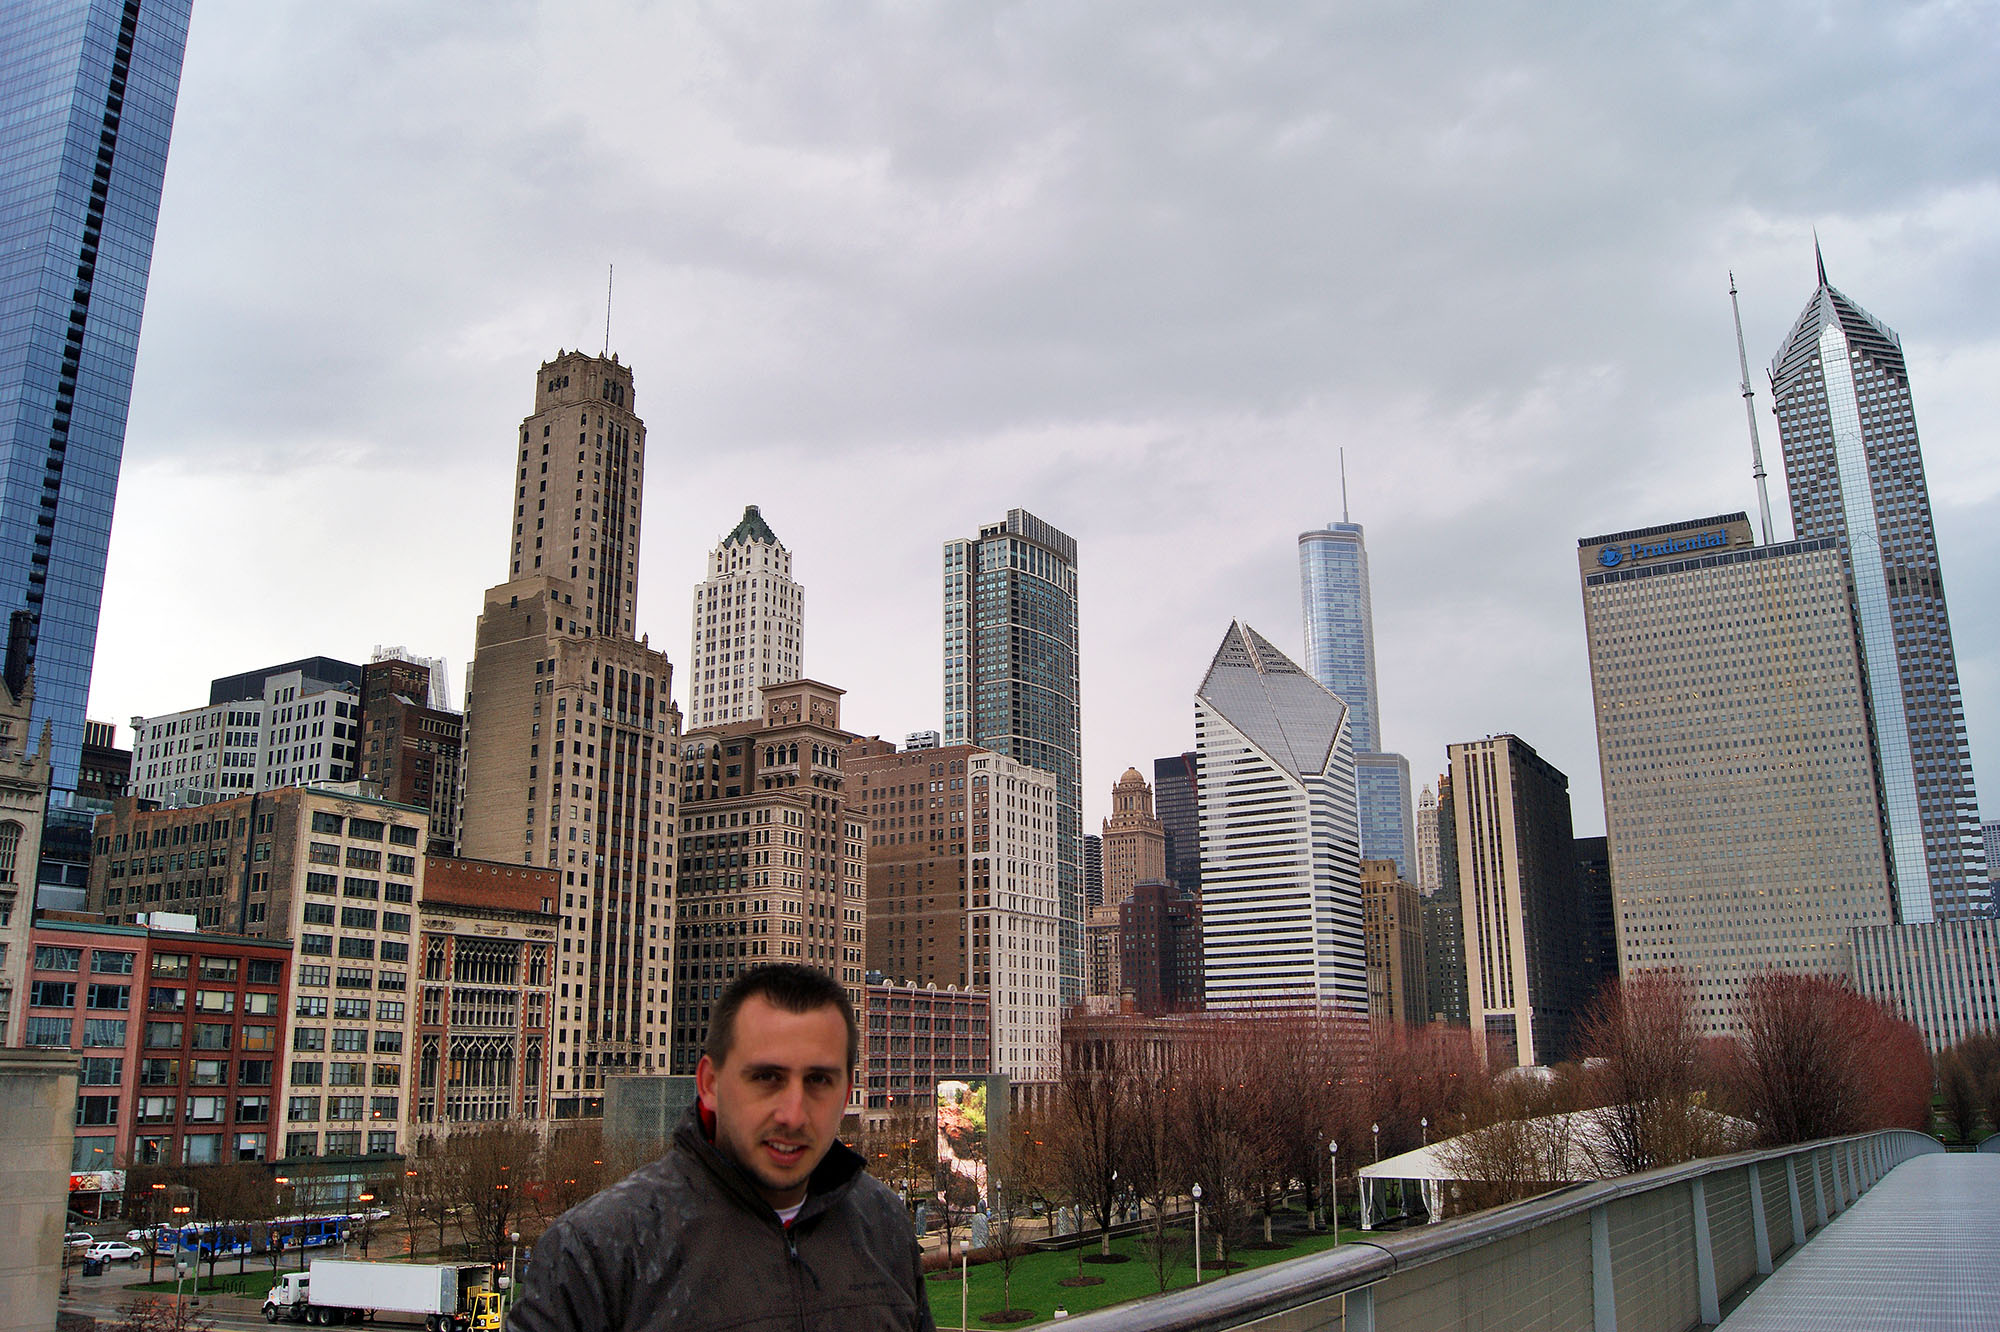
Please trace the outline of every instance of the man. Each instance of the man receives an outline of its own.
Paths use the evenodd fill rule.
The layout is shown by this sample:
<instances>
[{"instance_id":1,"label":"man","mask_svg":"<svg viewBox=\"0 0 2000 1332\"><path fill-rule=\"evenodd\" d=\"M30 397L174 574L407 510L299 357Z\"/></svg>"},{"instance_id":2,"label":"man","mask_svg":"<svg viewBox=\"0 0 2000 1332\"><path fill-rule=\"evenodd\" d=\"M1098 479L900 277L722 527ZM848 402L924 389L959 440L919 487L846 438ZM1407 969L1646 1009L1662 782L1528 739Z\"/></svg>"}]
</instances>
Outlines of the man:
<instances>
[{"instance_id":1,"label":"man","mask_svg":"<svg viewBox=\"0 0 2000 1332\"><path fill-rule=\"evenodd\" d=\"M718 1001L696 1075L699 1102L681 1123L665 1156L562 1215L536 1246L508 1332L628 1332L725 1328L934 1330L915 1239L901 1201L865 1171L863 1158L836 1140L858 1054L858 1026L845 992L829 974L790 963L753 969L732 982Z\"/></svg>"}]
</instances>

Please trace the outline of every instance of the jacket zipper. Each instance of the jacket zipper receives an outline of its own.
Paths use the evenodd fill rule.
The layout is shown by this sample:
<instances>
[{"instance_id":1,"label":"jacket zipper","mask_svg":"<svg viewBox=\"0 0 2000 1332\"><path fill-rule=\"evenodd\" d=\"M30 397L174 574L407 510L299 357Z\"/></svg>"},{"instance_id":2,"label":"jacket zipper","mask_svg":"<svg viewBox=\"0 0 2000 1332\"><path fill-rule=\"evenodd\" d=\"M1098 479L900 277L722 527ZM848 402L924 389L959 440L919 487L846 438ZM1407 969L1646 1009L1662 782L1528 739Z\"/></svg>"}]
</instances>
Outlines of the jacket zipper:
<instances>
[{"instance_id":1,"label":"jacket zipper","mask_svg":"<svg viewBox=\"0 0 2000 1332\"><path fill-rule=\"evenodd\" d=\"M791 1226L785 1224L782 1228L790 1266L790 1272L794 1289L797 1324L800 1332L806 1332L805 1301L802 1274L803 1261L799 1255L795 1234Z\"/></svg>"}]
</instances>

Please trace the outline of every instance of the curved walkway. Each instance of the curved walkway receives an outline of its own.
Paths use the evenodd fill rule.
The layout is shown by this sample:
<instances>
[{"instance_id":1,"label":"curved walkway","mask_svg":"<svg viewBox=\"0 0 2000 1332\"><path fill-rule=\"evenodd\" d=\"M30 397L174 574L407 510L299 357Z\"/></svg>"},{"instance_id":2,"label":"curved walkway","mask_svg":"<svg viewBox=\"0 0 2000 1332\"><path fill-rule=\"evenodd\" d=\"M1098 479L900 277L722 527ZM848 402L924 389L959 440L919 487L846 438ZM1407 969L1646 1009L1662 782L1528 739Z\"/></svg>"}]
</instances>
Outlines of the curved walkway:
<instances>
[{"instance_id":1,"label":"curved walkway","mask_svg":"<svg viewBox=\"0 0 2000 1332\"><path fill-rule=\"evenodd\" d=\"M1863 1332L1875 1329L1945 1330L2000 1329L2000 1154L1954 1153L1924 1154L1899 1165L1760 1284L1719 1325L1726 1332Z\"/></svg>"}]
</instances>

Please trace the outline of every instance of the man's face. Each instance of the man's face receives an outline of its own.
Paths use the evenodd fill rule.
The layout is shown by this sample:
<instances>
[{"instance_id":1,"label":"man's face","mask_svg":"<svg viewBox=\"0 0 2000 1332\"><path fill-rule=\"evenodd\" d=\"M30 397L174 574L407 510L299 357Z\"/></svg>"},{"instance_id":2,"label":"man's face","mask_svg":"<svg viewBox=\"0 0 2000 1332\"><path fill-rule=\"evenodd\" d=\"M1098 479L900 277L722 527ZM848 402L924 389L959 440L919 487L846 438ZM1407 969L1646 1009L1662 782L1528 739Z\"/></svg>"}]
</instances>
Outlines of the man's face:
<instances>
[{"instance_id":1,"label":"man's face","mask_svg":"<svg viewBox=\"0 0 2000 1332\"><path fill-rule=\"evenodd\" d=\"M697 1068L697 1088L703 1104L715 1117L715 1145L749 1174L761 1193L776 1208L789 1208L805 1198L807 1178L833 1144L848 1099L847 1030L839 1009L831 1005L796 1014L776 1007L761 996L751 996L736 1012L733 1040L724 1064L718 1066L704 1054Z\"/></svg>"}]
</instances>

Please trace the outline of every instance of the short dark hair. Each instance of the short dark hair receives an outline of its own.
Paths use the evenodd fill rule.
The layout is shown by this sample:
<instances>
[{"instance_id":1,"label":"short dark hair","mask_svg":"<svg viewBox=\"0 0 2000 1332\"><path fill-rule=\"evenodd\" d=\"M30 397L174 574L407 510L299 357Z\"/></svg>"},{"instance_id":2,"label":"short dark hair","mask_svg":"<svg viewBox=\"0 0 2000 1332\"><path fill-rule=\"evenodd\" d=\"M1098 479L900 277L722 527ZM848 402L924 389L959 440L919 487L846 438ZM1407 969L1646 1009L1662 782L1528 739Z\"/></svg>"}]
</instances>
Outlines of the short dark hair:
<instances>
[{"instance_id":1,"label":"short dark hair","mask_svg":"<svg viewBox=\"0 0 2000 1332\"><path fill-rule=\"evenodd\" d=\"M704 1052L717 1067L725 1063L733 1042L736 1013L745 1001L755 996L788 1013L805 1014L829 1006L838 1009L847 1031L846 1066L850 1077L858 1063L859 1045L858 1021L845 988L829 973L795 963L777 963L756 967L738 976L726 988L712 1011Z\"/></svg>"}]
</instances>

